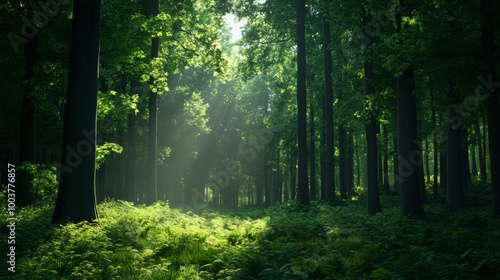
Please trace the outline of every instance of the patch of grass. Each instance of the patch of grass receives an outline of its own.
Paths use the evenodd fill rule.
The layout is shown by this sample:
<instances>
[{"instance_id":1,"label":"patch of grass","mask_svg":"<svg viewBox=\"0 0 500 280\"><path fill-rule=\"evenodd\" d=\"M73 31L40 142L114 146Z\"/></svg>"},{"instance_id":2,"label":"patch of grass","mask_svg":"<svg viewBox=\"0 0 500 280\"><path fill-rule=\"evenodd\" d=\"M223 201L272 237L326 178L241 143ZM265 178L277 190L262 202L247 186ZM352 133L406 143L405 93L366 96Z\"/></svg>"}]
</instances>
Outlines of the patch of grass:
<instances>
[{"instance_id":1,"label":"patch of grass","mask_svg":"<svg viewBox=\"0 0 500 280\"><path fill-rule=\"evenodd\" d=\"M100 219L95 223L84 223L56 226L50 225L51 205L41 205L26 207L18 212L19 221L16 229L17 239L21 241L17 250L16 273L8 275L15 279L270 279L500 279L500 221L490 219L488 189L476 184L467 190L469 209L451 209L439 203L425 205L426 218L419 220L402 217L397 196L387 195L381 197L384 212L371 216L366 214L364 199L344 201L340 207L316 201L306 208L291 202L262 209L250 209L235 211L221 211L207 210L200 214L170 208L166 204L158 203L151 206L135 206L127 202L109 200L99 205ZM2 234L5 238L6 215L2 214ZM4 253L8 249L5 241L0 247ZM5 279L6 267L0 273L0 278ZM7 263L2 253L1 262Z\"/></svg>"}]
</instances>

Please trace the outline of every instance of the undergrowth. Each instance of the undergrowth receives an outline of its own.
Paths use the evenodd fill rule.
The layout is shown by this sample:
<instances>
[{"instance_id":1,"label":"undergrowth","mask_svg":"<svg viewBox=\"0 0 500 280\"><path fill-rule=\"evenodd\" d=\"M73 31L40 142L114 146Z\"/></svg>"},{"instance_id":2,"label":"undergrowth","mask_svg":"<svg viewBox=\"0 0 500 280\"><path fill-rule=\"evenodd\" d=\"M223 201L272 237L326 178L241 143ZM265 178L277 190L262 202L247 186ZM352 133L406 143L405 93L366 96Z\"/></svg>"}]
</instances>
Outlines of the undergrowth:
<instances>
[{"instance_id":1,"label":"undergrowth","mask_svg":"<svg viewBox=\"0 0 500 280\"><path fill-rule=\"evenodd\" d=\"M1 255L2 268L0 278L25 279L283 279L297 280L302 279L500 279L500 221L490 219L488 192L484 186L477 185L467 191L468 209L450 209L440 203L431 202L425 206L426 218L421 220L402 217L397 196L385 195L381 197L383 212L370 217L365 213L365 199L344 202L339 206L316 202L306 208L293 203L282 204L263 209L251 209L235 211L221 211L207 210L200 214L171 208L163 202L150 206L136 206L127 202L109 200L99 205L100 219L94 223L67 224L63 226L50 225L52 206L44 204L23 208L17 215L16 236L16 273L7 272L5 253ZM2 240L6 240L6 213L0 215ZM1 252L7 252L7 242L1 242Z\"/></svg>"}]
</instances>

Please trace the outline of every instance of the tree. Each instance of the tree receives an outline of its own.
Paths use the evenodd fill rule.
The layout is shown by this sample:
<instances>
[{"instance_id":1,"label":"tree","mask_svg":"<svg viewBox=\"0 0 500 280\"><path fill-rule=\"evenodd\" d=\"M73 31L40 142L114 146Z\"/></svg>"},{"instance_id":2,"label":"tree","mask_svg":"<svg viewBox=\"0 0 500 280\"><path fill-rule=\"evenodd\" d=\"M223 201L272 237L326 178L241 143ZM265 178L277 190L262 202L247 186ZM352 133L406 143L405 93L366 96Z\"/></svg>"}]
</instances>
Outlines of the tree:
<instances>
[{"instance_id":1,"label":"tree","mask_svg":"<svg viewBox=\"0 0 500 280\"><path fill-rule=\"evenodd\" d=\"M325 168L325 186L322 185L324 196L322 199L332 200L335 196L334 173L335 169L334 162L334 135L333 112L333 99L332 76L332 56L330 48L330 24L326 17L323 21L323 45L324 67L325 88L324 111L326 130L326 135L325 143L326 141Z\"/></svg>"},{"instance_id":2,"label":"tree","mask_svg":"<svg viewBox=\"0 0 500 280\"><path fill-rule=\"evenodd\" d=\"M63 145L61 163L59 170L59 181L58 193L52 222L61 222L67 219L71 222L92 221L98 217L96 205L95 186L96 121L97 115L97 100L101 11L101 0L90 0L88 1L75 1L73 8L73 19L66 105L64 120Z\"/></svg>"},{"instance_id":3,"label":"tree","mask_svg":"<svg viewBox=\"0 0 500 280\"><path fill-rule=\"evenodd\" d=\"M157 201L157 93L155 89L151 89L149 96L149 102L148 106L149 112L149 121L148 144L148 174L147 197L147 204L151 204ZM154 60L158 57L159 49L159 37L157 35L152 38L151 47L151 59ZM160 7L159 6L159 0L152 0L152 18L158 16ZM154 83L154 79L151 75L149 83L152 87Z\"/></svg>"},{"instance_id":4,"label":"tree","mask_svg":"<svg viewBox=\"0 0 500 280\"><path fill-rule=\"evenodd\" d=\"M297 15L297 86L297 96L298 118L298 197L300 204L309 205L309 194L307 170L307 130L306 111L307 107L306 98L306 52L305 29L305 21L306 9L305 0L298 0Z\"/></svg>"},{"instance_id":5,"label":"tree","mask_svg":"<svg viewBox=\"0 0 500 280\"><path fill-rule=\"evenodd\" d=\"M500 99L497 87L490 86L487 89L490 95L487 101L487 113L489 144L491 171L491 177L493 200L493 217L500 217L500 136L496 130L500 124ZM495 32L493 23L495 14L493 6L493 0L481 0L481 11L483 16L481 41L484 63L483 68L483 79L491 81L497 77L495 62L495 57L494 36Z\"/></svg>"},{"instance_id":6,"label":"tree","mask_svg":"<svg viewBox=\"0 0 500 280\"><path fill-rule=\"evenodd\" d=\"M410 214L419 217L424 216L424 211L422 205L418 179L418 173L414 166L410 163L410 157L415 155L421 158L421 152L415 142L417 138L416 98L414 94L414 69L409 65L397 79L397 126L399 171L400 181L400 190L402 210L404 215ZM405 7L404 1L400 1L400 7L396 16L398 32L402 32L402 12ZM406 59L404 52L400 58Z\"/></svg>"},{"instance_id":7,"label":"tree","mask_svg":"<svg viewBox=\"0 0 500 280\"><path fill-rule=\"evenodd\" d=\"M373 215L381 211L379 195L379 188L377 172L377 125L375 113L373 109L369 114L368 122L365 127L366 129L367 153L367 173L368 193L367 210L370 215ZM367 54L364 65L365 81L365 93L368 100L375 90L373 85L374 79L373 64ZM363 9L363 21L365 27L367 24L371 19L369 12ZM367 39L367 53L370 49L371 39Z\"/></svg>"},{"instance_id":8,"label":"tree","mask_svg":"<svg viewBox=\"0 0 500 280\"><path fill-rule=\"evenodd\" d=\"M22 102L20 125L19 162L20 163L30 162L34 164L36 156L36 137L35 133L36 111L33 94L33 86L29 85L35 75L34 69L36 61L38 45L38 34L37 34L27 42L24 48L25 57L26 57L25 69L26 73L25 78L25 83L23 91ZM34 202L34 196L31 181L32 177L29 173L21 169L19 171L17 191L17 206L25 206Z\"/></svg>"},{"instance_id":9,"label":"tree","mask_svg":"<svg viewBox=\"0 0 500 280\"><path fill-rule=\"evenodd\" d=\"M462 174L462 165L461 161L464 159L461 157L462 151L462 138L461 127L452 127L454 126L448 128L447 135L447 148L446 152L447 156L447 169L446 202L448 205L458 207L464 207L465 203L463 191L464 187L462 177L457 175ZM452 83L450 83L449 94L450 107L459 102L459 92L457 87ZM450 118L456 117L459 113L452 109L452 114Z\"/></svg>"}]
</instances>

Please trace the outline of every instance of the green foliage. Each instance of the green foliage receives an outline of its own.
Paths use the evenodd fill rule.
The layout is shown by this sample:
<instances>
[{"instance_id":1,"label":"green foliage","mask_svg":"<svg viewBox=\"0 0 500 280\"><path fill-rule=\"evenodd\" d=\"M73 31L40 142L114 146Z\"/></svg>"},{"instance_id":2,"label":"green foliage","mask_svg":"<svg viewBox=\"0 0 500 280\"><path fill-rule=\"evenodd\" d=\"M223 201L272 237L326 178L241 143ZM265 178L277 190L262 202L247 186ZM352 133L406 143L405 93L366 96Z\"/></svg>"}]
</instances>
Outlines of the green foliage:
<instances>
[{"instance_id":1,"label":"green foliage","mask_svg":"<svg viewBox=\"0 0 500 280\"><path fill-rule=\"evenodd\" d=\"M17 238L23 241L18 250L17 271L12 279L270 279L496 279L500 276L499 221L490 219L488 212L472 203L469 210L451 210L442 205L426 205L427 220L415 220L401 217L398 199L393 196L382 196L384 212L369 217L365 212L365 199L350 201L339 207L317 202L306 208L294 203L276 205L267 209L243 210L231 212L206 211L200 215L170 208L166 203L149 206L135 206L129 202L109 200L99 205L100 218L94 223L69 224L57 227L50 224L51 207L46 204L24 208L18 214ZM487 193L482 186L472 186L470 197L476 203L481 203ZM5 228L6 214L2 213L0 227Z\"/></svg>"},{"instance_id":2,"label":"green foliage","mask_svg":"<svg viewBox=\"0 0 500 280\"><path fill-rule=\"evenodd\" d=\"M58 189L58 184L56 172L56 167L52 166L50 167L46 167L40 164L34 164L29 162L25 162L18 168L28 172L32 177L32 181L31 183L33 187L32 191L33 191L39 200L46 202L54 202L56 198Z\"/></svg>"},{"instance_id":3,"label":"green foliage","mask_svg":"<svg viewBox=\"0 0 500 280\"><path fill-rule=\"evenodd\" d=\"M120 154L123 152L123 147L119 145L116 143L110 143L106 142L101 145L97 146L96 151L96 169L100 169L98 168L105 162L107 155L108 157L111 153L115 153Z\"/></svg>"}]
</instances>

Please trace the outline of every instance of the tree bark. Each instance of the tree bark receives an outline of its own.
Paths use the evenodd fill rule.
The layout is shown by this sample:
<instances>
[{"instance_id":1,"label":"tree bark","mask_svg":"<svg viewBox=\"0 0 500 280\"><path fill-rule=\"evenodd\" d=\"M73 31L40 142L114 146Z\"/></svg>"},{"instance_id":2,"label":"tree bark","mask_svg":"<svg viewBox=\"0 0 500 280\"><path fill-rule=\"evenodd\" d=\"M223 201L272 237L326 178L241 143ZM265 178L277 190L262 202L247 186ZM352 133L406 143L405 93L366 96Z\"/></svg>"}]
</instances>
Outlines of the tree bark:
<instances>
[{"instance_id":1,"label":"tree bark","mask_svg":"<svg viewBox=\"0 0 500 280\"><path fill-rule=\"evenodd\" d=\"M298 125L298 198L300 203L304 205L308 205L310 200L309 196L309 192L307 168L307 135L306 108L307 104L306 99L306 51L305 28L305 21L306 9L305 0L298 0L297 17L297 86Z\"/></svg>"},{"instance_id":2,"label":"tree bark","mask_svg":"<svg viewBox=\"0 0 500 280\"><path fill-rule=\"evenodd\" d=\"M389 166L388 163L389 159L389 155L388 151L389 147L388 134L387 126L384 126L383 129L384 138L383 165L383 174L384 188L387 193L390 193L389 170Z\"/></svg>"},{"instance_id":3,"label":"tree bark","mask_svg":"<svg viewBox=\"0 0 500 280\"><path fill-rule=\"evenodd\" d=\"M317 188L316 177L316 160L315 137L315 131L314 112L314 108L312 100L311 99L310 106L310 160L310 199L315 201L316 197Z\"/></svg>"},{"instance_id":4,"label":"tree bark","mask_svg":"<svg viewBox=\"0 0 500 280\"><path fill-rule=\"evenodd\" d=\"M498 86L490 86L486 88L490 95L487 101L488 138L489 144L490 164L492 191L492 214L495 218L500 216L500 135L497 130L500 125L500 99L498 91ZM482 75L483 79L491 81L498 81L495 63L495 51L494 24L495 14L493 6L493 0L481 0L481 10L483 17L481 42L483 51L483 58L486 65Z\"/></svg>"},{"instance_id":5,"label":"tree bark","mask_svg":"<svg viewBox=\"0 0 500 280\"><path fill-rule=\"evenodd\" d=\"M437 135L433 133L433 157L434 163L433 168L434 166L433 173L434 177L433 184L433 191L434 199L437 200L438 196L438 163L439 153L438 148L438 144ZM431 114L432 124L434 128L437 127L437 123L434 102L434 93L433 89L432 84L430 84L430 88L431 108Z\"/></svg>"},{"instance_id":6,"label":"tree bark","mask_svg":"<svg viewBox=\"0 0 500 280\"><path fill-rule=\"evenodd\" d=\"M417 132L416 99L414 95L414 82L413 80L414 72L413 68L409 67L403 71L403 74L397 78L397 119L399 172L400 182L400 189L402 211L404 215L412 215L416 217L423 217L424 215L418 178L419 173L416 168L418 164L413 164L410 159L411 155L420 156L420 160L422 159L420 150L415 143L417 139ZM397 32L401 31L402 13L405 3L401 0L399 9L396 15L397 27Z\"/></svg>"},{"instance_id":7,"label":"tree bark","mask_svg":"<svg viewBox=\"0 0 500 280\"><path fill-rule=\"evenodd\" d=\"M20 127L19 150L19 165L26 162L35 163L36 159L36 129L35 125L36 117L36 109L34 103L34 99L32 95L33 87L29 85L31 79L35 78L34 68L37 56L38 35L35 36L29 40L25 47L24 51L26 60L25 65L25 73L21 112ZM35 197L33 191L33 187L31 182L33 177L30 173L22 169L18 169L16 188L17 189L16 202L17 206L22 207L34 203Z\"/></svg>"},{"instance_id":8,"label":"tree bark","mask_svg":"<svg viewBox=\"0 0 500 280\"><path fill-rule=\"evenodd\" d=\"M462 175L463 170L462 165L462 136L461 127L449 127L447 133L447 149L446 153L447 159L447 167L446 204L455 207L464 207L465 203L463 191L464 187L463 183L464 181ZM454 85L450 83L449 96L449 105L458 104L460 100L459 95L458 88ZM456 110L452 108L450 119L458 116Z\"/></svg>"},{"instance_id":9,"label":"tree bark","mask_svg":"<svg viewBox=\"0 0 500 280\"><path fill-rule=\"evenodd\" d=\"M345 138L346 134L346 130L344 125L343 124L339 124L338 138L339 144L339 162L338 160L339 167L339 171L340 195L342 199L346 199L347 197L346 165L346 140Z\"/></svg>"},{"instance_id":10,"label":"tree bark","mask_svg":"<svg viewBox=\"0 0 500 280\"><path fill-rule=\"evenodd\" d=\"M84 220L91 221L98 217L95 190L95 160L97 101L99 58L100 28L101 18L101 0L90 0L88 1L75 1L73 8L73 19L67 96L64 123L62 159L59 172L60 178L59 189L52 221L56 223L66 220L77 223ZM70 167L71 173L65 170Z\"/></svg>"},{"instance_id":11,"label":"tree bark","mask_svg":"<svg viewBox=\"0 0 500 280\"><path fill-rule=\"evenodd\" d=\"M335 178L334 171L335 173L334 160L334 135L333 112L333 95L332 72L332 57L330 47L330 23L325 17L323 20L323 45L324 67L325 89L325 103L326 135L326 167L325 174L326 178L325 193L325 200L332 200L335 196Z\"/></svg>"},{"instance_id":12,"label":"tree bark","mask_svg":"<svg viewBox=\"0 0 500 280\"><path fill-rule=\"evenodd\" d=\"M370 112L369 120L365 127L366 131L367 151L367 181L368 185L367 212L371 215L381 212L379 193L378 176L378 163L377 140L377 124L374 112ZM368 58L365 58L364 66L365 82L365 94L368 100L369 95L374 93L374 85L373 87L374 80L373 63L368 60ZM371 14L363 8L363 22L365 27L371 20ZM366 44L367 49L369 50L371 44L371 40L368 40Z\"/></svg>"},{"instance_id":13,"label":"tree bark","mask_svg":"<svg viewBox=\"0 0 500 280\"><path fill-rule=\"evenodd\" d=\"M149 114L148 148L148 183L146 197L146 204L149 205L157 201L157 130L157 93L151 90L149 94L149 100L148 104ZM159 37L153 37L151 47L151 59L153 60L158 57L159 49ZM156 17L159 13L159 0L152 0L152 18ZM154 79L152 76L149 82L152 87L154 83Z\"/></svg>"}]
</instances>

